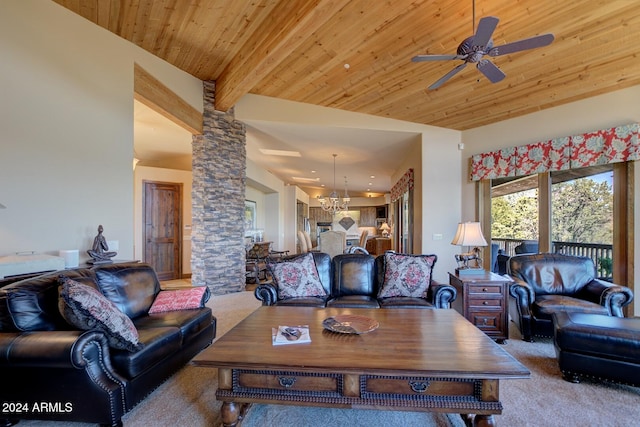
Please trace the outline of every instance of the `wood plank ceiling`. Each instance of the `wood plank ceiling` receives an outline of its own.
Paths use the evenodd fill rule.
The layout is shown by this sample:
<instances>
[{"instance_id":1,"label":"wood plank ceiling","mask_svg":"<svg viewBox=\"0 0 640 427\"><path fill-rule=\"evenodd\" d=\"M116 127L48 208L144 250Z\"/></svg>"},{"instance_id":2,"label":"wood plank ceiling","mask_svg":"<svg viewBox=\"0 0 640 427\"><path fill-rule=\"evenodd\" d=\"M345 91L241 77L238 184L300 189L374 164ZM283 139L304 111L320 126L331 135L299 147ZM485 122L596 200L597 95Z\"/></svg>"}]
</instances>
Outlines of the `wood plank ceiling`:
<instances>
[{"instance_id":1,"label":"wood plank ceiling","mask_svg":"<svg viewBox=\"0 0 640 427\"><path fill-rule=\"evenodd\" d=\"M492 37L496 46L540 34L553 33L556 39L550 46L490 59L508 75L501 83L492 84L472 67L468 67L436 91L427 91L427 87L461 62L455 61L412 63L411 58L418 54L454 54L459 44L474 33L472 0L396 0L382 1L360 0L130 0L53 0L74 12L145 49L197 78L217 81L216 108L226 111L246 93L251 93L460 130L469 129L600 94L640 84L640 65L638 43L640 39L640 4L635 0L476 0L475 18L491 15L501 19Z\"/></svg>"}]
</instances>

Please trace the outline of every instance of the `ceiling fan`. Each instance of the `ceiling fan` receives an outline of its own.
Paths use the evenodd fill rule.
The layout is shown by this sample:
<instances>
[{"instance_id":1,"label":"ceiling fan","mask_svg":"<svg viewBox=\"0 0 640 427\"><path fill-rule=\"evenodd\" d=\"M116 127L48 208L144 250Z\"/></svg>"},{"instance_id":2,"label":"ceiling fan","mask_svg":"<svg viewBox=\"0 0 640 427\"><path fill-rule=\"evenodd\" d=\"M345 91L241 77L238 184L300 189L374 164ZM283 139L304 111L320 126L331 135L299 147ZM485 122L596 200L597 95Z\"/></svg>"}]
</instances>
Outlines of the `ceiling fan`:
<instances>
[{"instance_id":1,"label":"ceiling fan","mask_svg":"<svg viewBox=\"0 0 640 427\"><path fill-rule=\"evenodd\" d=\"M499 21L497 17L488 16L480 19L477 30L474 35L464 40L458 47L456 55L417 55L412 58L413 62L448 60L460 59L464 61L430 86L430 90L435 90L467 66L468 63L475 63L478 70L492 83L496 83L504 79L505 75L493 62L482 58L486 55L493 57L546 46L552 43L554 39L553 34L546 34L532 37L500 46L494 47L491 37Z\"/></svg>"}]
</instances>

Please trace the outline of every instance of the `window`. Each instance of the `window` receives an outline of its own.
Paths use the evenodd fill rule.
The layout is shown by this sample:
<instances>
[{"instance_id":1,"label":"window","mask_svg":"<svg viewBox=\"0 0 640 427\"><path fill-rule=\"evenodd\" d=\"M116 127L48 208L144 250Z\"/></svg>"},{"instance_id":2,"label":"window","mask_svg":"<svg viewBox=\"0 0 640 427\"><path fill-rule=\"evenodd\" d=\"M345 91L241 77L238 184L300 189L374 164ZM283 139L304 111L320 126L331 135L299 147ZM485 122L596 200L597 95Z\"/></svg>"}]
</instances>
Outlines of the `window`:
<instances>
[{"instance_id":1,"label":"window","mask_svg":"<svg viewBox=\"0 0 640 427\"><path fill-rule=\"evenodd\" d=\"M628 243L629 193L628 176L632 175L633 162L625 162L531 175L526 177L497 179L491 181L490 191L483 191L483 198L491 202L491 239L506 256L515 255L514 247L526 240L538 240L540 252L555 252L578 256L586 256L593 259L599 278L627 285Z\"/></svg>"},{"instance_id":2,"label":"window","mask_svg":"<svg viewBox=\"0 0 640 427\"><path fill-rule=\"evenodd\" d=\"M613 207L614 201L613 186L614 182L613 165L591 167L563 172L552 172L551 203L551 217L552 221L551 234L553 252L564 253L570 255L591 257L596 265L599 278L612 281L613 240Z\"/></svg>"},{"instance_id":3,"label":"window","mask_svg":"<svg viewBox=\"0 0 640 427\"><path fill-rule=\"evenodd\" d=\"M498 244L498 248L506 255L513 255L516 247L524 241L539 241L539 223L538 182L537 175L492 181L491 214L491 232L492 242Z\"/></svg>"}]
</instances>

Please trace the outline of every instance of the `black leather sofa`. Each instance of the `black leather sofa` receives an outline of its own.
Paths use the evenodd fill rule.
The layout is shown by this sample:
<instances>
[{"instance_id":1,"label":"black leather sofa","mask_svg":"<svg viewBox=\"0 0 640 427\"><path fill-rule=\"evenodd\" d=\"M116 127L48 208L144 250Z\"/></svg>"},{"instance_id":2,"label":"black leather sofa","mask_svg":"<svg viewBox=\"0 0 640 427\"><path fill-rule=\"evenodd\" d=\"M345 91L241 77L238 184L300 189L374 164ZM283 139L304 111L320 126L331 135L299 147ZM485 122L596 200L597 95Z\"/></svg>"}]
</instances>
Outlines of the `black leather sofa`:
<instances>
[{"instance_id":1,"label":"black leather sofa","mask_svg":"<svg viewBox=\"0 0 640 427\"><path fill-rule=\"evenodd\" d=\"M377 257L367 254L358 253L337 255L331 258L329 254L318 252L312 252L313 256L322 285L327 295L278 299L278 293L277 286L272 283L265 283L258 286L255 290L255 296L266 306L276 305L283 306L337 307L360 308L450 308L451 302L455 300L457 293L455 287L432 280L428 289L427 298L403 297L378 298L378 293L384 280L385 267L384 254Z\"/></svg>"},{"instance_id":2,"label":"black leather sofa","mask_svg":"<svg viewBox=\"0 0 640 427\"><path fill-rule=\"evenodd\" d=\"M131 263L105 265L89 269L67 270L20 281L0 289L0 401L5 405L0 416L0 425L21 419L32 419L89 422L115 426L122 424L121 417L202 350L210 344L215 336L216 320L208 307L146 314L162 288L154 271L148 264ZM59 311L59 277L61 273L73 280L97 289L121 311L131 318L138 332L143 348L134 352L111 348L105 333L95 330L78 330L67 323ZM204 295L205 301L209 294L207 289Z\"/></svg>"}]
</instances>

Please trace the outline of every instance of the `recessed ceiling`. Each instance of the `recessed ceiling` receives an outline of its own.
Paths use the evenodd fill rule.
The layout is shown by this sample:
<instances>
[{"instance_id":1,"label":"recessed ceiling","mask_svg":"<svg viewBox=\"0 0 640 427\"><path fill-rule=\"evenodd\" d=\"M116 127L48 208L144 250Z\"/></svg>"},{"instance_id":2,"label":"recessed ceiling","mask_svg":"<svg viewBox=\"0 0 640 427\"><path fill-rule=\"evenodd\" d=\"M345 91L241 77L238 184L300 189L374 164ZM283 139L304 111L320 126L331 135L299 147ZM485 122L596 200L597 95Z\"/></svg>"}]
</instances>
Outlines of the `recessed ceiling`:
<instances>
[{"instance_id":1,"label":"recessed ceiling","mask_svg":"<svg viewBox=\"0 0 640 427\"><path fill-rule=\"evenodd\" d=\"M345 177L347 178L349 193L352 197L379 197L389 192L392 185L391 176L401 165L403 158L396 153L405 152L413 144L421 142L416 133L319 126L299 125L287 123L264 122L251 120L245 122L247 126L247 157L288 184L295 184L312 197L329 194L333 189L334 180L333 169L333 154L337 154L335 181L337 191L343 194ZM267 156L261 153L260 149L276 148L282 150L298 151L302 154L300 158L277 156ZM306 182L294 179L294 177L313 179L319 178L318 183Z\"/></svg>"}]
</instances>

